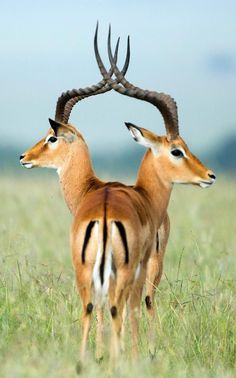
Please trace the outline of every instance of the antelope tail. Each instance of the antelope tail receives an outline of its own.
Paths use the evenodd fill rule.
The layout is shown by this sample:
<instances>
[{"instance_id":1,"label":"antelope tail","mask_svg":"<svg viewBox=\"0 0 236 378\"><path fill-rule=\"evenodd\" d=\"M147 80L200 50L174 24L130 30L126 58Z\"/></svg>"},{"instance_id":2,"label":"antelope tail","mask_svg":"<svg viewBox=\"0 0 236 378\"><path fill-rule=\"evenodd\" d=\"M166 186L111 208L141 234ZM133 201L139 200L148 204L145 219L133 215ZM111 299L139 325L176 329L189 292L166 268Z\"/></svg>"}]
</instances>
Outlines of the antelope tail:
<instances>
[{"instance_id":1,"label":"antelope tail","mask_svg":"<svg viewBox=\"0 0 236 378\"><path fill-rule=\"evenodd\" d=\"M108 293L110 276L112 271L112 252L110 232L108 223L107 218L107 193L105 193L104 210L104 215L102 220L96 222L97 226L97 232L98 248L97 252L96 259L93 271L93 280L96 296L98 296L98 300L103 300Z\"/></svg>"}]
</instances>

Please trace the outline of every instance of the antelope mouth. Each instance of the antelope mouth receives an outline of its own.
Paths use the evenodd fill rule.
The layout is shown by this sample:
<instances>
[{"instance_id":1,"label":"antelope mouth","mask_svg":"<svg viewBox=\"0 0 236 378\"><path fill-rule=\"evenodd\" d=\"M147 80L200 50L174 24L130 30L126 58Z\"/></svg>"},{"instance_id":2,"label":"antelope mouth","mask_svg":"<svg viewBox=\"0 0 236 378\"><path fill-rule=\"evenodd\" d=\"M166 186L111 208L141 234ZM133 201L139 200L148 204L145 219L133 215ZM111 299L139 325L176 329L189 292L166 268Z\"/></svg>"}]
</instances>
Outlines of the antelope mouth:
<instances>
[{"instance_id":1,"label":"antelope mouth","mask_svg":"<svg viewBox=\"0 0 236 378\"><path fill-rule=\"evenodd\" d=\"M21 165L26 168L29 169L33 168L33 164L28 162L20 162Z\"/></svg>"},{"instance_id":2,"label":"antelope mouth","mask_svg":"<svg viewBox=\"0 0 236 378\"><path fill-rule=\"evenodd\" d=\"M211 181L200 181L199 184L201 188L206 188L210 186L214 183L215 180Z\"/></svg>"}]
</instances>

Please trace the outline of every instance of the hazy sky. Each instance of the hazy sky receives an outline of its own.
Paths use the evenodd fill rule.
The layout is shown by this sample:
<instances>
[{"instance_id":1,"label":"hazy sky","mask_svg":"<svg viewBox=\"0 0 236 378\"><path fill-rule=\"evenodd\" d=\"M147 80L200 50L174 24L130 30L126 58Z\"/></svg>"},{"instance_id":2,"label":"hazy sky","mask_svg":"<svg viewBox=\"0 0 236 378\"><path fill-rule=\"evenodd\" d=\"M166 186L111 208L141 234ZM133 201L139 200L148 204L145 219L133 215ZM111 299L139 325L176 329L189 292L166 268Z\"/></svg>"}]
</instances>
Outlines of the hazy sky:
<instances>
[{"instance_id":1,"label":"hazy sky","mask_svg":"<svg viewBox=\"0 0 236 378\"><path fill-rule=\"evenodd\" d=\"M209 149L220 142L223 137L236 129L236 0L201 0L195 1L123 0L115 1L111 0L23 1L0 0L0 26L1 46L0 50L1 116L1 144L20 144L26 149L45 134L49 126L47 119L54 116L56 100L62 91L94 84L101 79L95 60L93 48L93 39L96 21L100 21L99 40L100 50L107 65L106 41L109 22L112 24L113 44L118 36L121 36L119 65L122 66L126 48L126 38L129 33L131 37L131 61L127 77L131 82L146 89L158 90L171 94L176 100L179 108L180 130L187 143L196 150ZM71 120L83 134L92 150L119 149L131 142L123 121L129 121L150 129L160 134L164 132L162 120L157 110L149 104L110 92L105 95L87 99L80 103L73 109Z\"/></svg>"}]
</instances>

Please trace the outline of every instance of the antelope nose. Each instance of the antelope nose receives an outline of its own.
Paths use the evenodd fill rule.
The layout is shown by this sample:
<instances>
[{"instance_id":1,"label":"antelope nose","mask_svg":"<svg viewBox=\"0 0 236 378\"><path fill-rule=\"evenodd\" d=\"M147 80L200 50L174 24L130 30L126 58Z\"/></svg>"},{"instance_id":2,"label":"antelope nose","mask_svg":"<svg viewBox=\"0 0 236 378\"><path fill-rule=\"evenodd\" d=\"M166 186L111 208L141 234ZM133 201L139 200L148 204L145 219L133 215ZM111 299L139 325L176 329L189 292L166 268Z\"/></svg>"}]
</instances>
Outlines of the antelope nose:
<instances>
[{"instance_id":1,"label":"antelope nose","mask_svg":"<svg viewBox=\"0 0 236 378\"><path fill-rule=\"evenodd\" d=\"M216 176L212 173L208 173L208 175L211 179L215 180L216 178Z\"/></svg>"},{"instance_id":2,"label":"antelope nose","mask_svg":"<svg viewBox=\"0 0 236 378\"><path fill-rule=\"evenodd\" d=\"M21 155L19 159L20 160L24 158L25 156L26 155Z\"/></svg>"}]
</instances>

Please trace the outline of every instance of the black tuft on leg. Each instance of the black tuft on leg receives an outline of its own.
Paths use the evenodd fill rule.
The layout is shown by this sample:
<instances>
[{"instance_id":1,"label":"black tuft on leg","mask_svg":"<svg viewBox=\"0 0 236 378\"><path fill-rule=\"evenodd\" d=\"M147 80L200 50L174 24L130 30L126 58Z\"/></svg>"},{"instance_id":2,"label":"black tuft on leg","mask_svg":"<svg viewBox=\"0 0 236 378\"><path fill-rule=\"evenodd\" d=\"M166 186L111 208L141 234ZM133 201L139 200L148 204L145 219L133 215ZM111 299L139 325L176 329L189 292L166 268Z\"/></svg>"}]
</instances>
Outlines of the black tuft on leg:
<instances>
[{"instance_id":1,"label":"black tuft on leg","mask_svg":"<svg viewBox=\"0 0 236 378\"><path fill-rule=\"evenodd\" d=\"M152 303L150 297L151 296L146 296L145 299L145 301L147 309L149 309L149 311L152 307Z\"/></svg>"},{"instance_id":2,"label":"black tuft on leg","mask_svg":"<svg viewBox=\"0 0 236 378\"><path fill-rule=\"evenodd\" d=\"M117 315L117 307L116 306L112 306L110 310L112 318L115 318Z\"/></svg>"},{"instance_id":3,"label":"black tuft on leg","mask_svg":"<svg viewBox=\"0 0 236 378\"><path fill-rule=\"evenodd\" d=\"M81 374L83 369L81 361L78 361L76 364L75 370L76 370L77 375L80 375Z\"/></svg>"},{"instance_id":4,"label":"black tuft on leg","mask_svg":"<svg viewBox=\"0 0 236 378\"><path fill-rule=\"evenodd\" d=\"M95 359L97 360L95 360L97 364L101 364L103 361L103 356L102 356L98 358Z\"/></svg>"},{"instance_id":5,"label":"black tuft on leg","mask_svg":"<svg viewBox=\"0 0 236 378\"><path fill-rule=\"evenodd\" d=\"M93 305L90 301L90 303L88 303L87 308L87 314L91 314L93 310Z\"/></svg>"}]
</instances>

